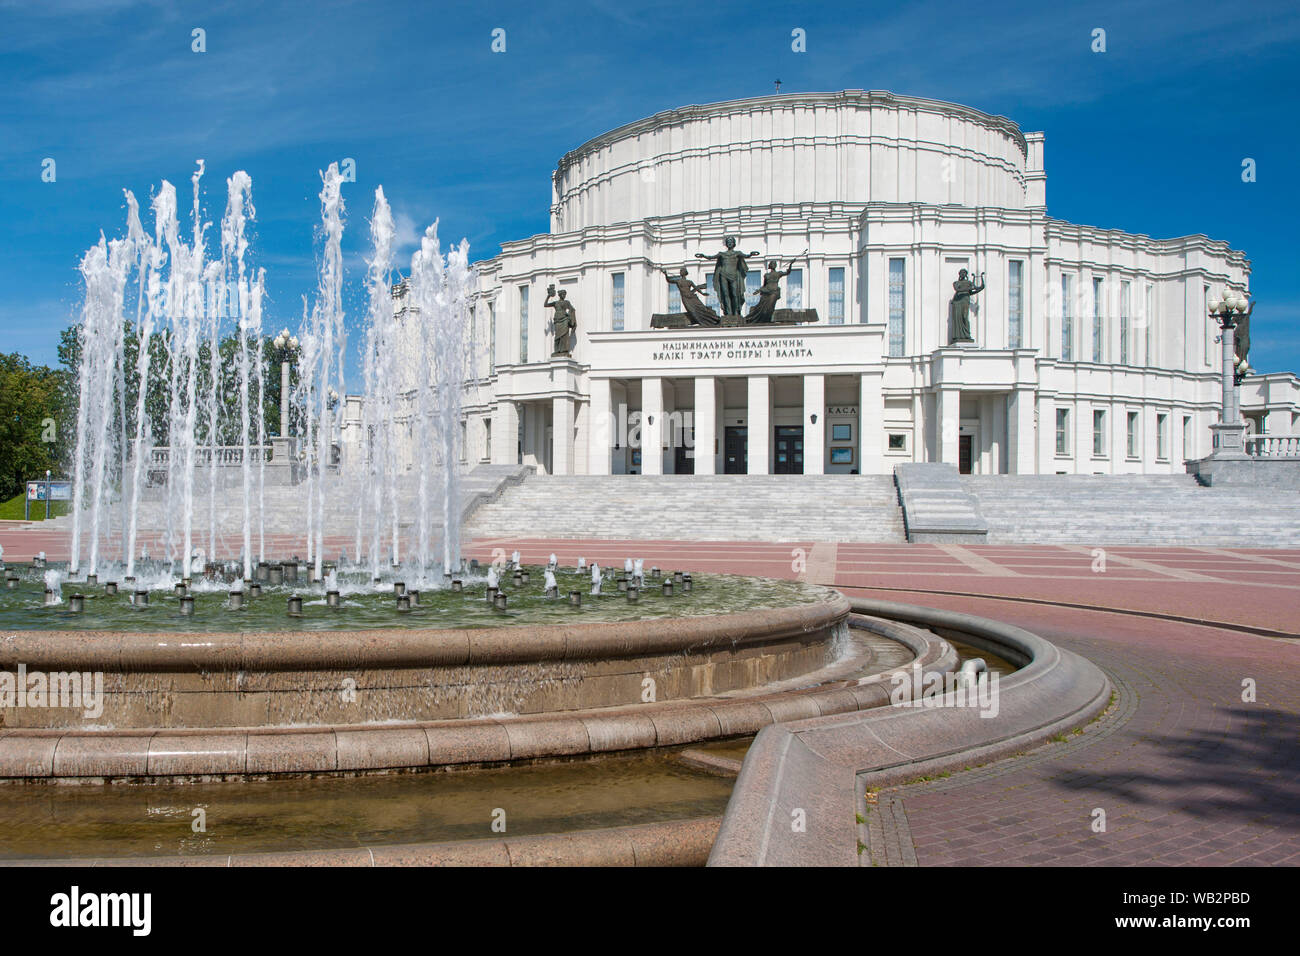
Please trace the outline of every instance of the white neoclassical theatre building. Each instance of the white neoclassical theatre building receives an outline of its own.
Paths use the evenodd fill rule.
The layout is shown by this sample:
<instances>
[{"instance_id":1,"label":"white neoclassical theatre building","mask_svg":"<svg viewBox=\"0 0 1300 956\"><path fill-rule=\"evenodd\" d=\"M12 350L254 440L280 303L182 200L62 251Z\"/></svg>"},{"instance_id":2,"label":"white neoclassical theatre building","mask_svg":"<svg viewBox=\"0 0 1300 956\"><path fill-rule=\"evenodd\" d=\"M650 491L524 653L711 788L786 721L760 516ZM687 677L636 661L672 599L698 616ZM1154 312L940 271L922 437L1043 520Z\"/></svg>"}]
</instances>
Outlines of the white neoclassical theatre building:
<instances>
[{"instance_id":1,"label":"white neoclassical theatre building","mask_svg":"<svg viewBox=\"0 0 1300 956\"><path fill-rule=\"evenodd\" d=\"M903 461L943 461L974 473L1182 473L1185 460L1208 455L1220 401L1221 349L1205 303L1212 293L1247 289L1250 266L1243 253L1202 235L1163 240L1056 220L1047 215L1044 136L969 107L882 92L772 95L667 111L600 135L562 157L553 175L550 233L503 244L500 255L480 263L472 313L481 361L463 429L466 462L523 463L552 474L884 473ZM747 285L753 304L767 259L795 260L777 308L815 309L816 323L652 329L652 315L683 311L678 293L659 270L687 267L691 279L712 291L710 258L729 235L750 258ZM1242 412L1257 431L1300 432L1300 388L1293 374L1248 377L1241 389ZM949 346L949 299L963 267L986 282L970 310L973 346ZM546 299L551 283L576 307L577 341L570 355L553 356Z\"/></svg>"}]
</instances>

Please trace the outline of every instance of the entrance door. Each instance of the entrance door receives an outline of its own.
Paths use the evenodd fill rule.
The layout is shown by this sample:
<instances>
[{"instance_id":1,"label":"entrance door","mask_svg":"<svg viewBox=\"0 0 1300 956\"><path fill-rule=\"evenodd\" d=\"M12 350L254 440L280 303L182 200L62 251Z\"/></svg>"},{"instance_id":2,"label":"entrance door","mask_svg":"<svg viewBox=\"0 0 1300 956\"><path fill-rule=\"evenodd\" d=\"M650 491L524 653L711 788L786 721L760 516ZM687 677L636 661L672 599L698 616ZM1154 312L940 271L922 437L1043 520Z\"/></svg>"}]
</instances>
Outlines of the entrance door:
<instances>
[{"instance_id":1,"label":"entrance door","mask_svg":"<svg viewBox=\"0 0 1300 956\"><path fill-rule=\"evenodd\" d=\"M959 474L972 474L972 446L973 436L969 435L959 435Z\"/></svg>"},{"instance_id":2,"label":"entrance door","mask_svg":"<svg viewBox=\"0 0 1300 956\"><path fill-rule=\"evenodd\" d=\"M687 448L685 439L687 435L683 432L683 441L675 446L674 463L674 474L695 474L694 466L695 460L694 455L704 453L700 450L693 447ZM689 432L691 443L694 444L694 429L692 425Z\"/></svg>"},{"instance_id":3,"label":"entrance door","mask_svg":"<svg viewBox=\"0 0 1300 956\"><path fill-rule=\"evenodd\" d=\"M724 451L724 474L747 474L747 426L727 426L725 430Z\"/></svg>"},{"instance_id":4,"label":"entrance door","mask_svg":"<svg viewBox=\"0 0 1300 956\"><path fill-rule=\"evenodd\" d=\"M774 474L803 474L803 426L776 426L775 432Z\"/></svg>"}]
</instances>

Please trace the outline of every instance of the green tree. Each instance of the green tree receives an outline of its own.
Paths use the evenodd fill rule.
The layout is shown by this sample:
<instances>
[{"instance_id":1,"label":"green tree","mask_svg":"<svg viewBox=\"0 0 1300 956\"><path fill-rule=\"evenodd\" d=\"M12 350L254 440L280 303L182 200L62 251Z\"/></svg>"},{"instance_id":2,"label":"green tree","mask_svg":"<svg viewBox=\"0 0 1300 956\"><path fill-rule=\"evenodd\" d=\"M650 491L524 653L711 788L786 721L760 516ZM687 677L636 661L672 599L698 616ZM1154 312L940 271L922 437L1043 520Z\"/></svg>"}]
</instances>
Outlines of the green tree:
<instances>
[{"instance_id":1,"label":"green tree","mask_svg":"<svg viewBox=\"0 0 1300 956\"><path fill-rule=\"evenodd\" d=\"M150 336L149 344L150 360L145 407L145 414L153 445L170 445L169 407L171 392L170 330L165 329ZM218 340L218 393L219 399L217 444L234 445L240 442L238 335L231 331ZM260 350L255 342L249 369L249 399L252 410L258 406L257 371L258 352L262 360L265 394L262 406L266 437L273 437L279 433L280 371L277 353L270 336L263 335ZM126 435L129 441L135 437L139 387L138 363L140 345L138 331L129 321L124 332L122 392L115 391L113 402L124 411ZM59 354L68 386L67 408L71 411L70 432L75 429L76 395L81 348L76 327L69 327L61 333ZM211 342L205 338L199 343L196 384L201 409L205 409L211 386ZM208 443L208 416L204 413L196 416L196 432L199 443ZM290 416L290 433L298 434L301 417L300 409L292 408ZM256 441L256 411L250 422L250 439ZM291 370L291 388L297 385L297 365ZM120 429L123 423L119 420L114 426Z\"/></svg>"},{"instance_id":2,"label":"green tree","mask_svg":"<svg viewBox=\"0 0 1300 956\"><path fill-rule=\"evenodd\" d=\"M21 491L26 480L44 476L46 469L59 473L72 435L67 425L67 379L66 372L32 364L24 355L16 354L0 354L0 497L7 498Z\"/></svg>"}]
</instances>

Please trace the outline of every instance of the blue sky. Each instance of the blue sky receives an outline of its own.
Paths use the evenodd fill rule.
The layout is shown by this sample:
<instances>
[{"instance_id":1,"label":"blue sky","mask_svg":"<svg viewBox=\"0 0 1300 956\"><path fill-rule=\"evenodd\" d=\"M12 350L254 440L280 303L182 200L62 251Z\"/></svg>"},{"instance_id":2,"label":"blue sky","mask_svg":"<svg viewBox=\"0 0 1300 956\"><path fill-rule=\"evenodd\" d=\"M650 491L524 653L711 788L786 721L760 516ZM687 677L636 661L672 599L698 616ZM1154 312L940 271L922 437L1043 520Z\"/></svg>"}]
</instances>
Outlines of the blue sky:
<instances>
[{"instance_id":1,"label":"blue sky","mask_svg":"<svg viewBox=\"0 0 1300 956\"><path fill-rule=\"evenodd\" d=\"M0 348L54 364L58 332L72 321L80 296L76 264L103 229L111 238L125 231L124 187L142 202L164 177L177 185L184 210L195 159L207 160L206 216L220 221L226 175L245 168L254 181L254 261L268 269L269 326L294 325L316 280L319 169L346 156L356 160L357 183L347 185L349 289L344 303L359 311L367 224L375 185L382 184L397 216L406 261L419 231L437 216L444 243L466 236L474 259L494 256L500 242L547 231L550 174L560 155L591 137L663 109L771 92L778 77L784 91L882 89L963 103L1045 132L1050 216L1164 237L1202 232L1246 251L1253 264L1252 364L1264 371L1300 370L1300 191L1296 180L1300 138L1290 96L1300 72L1300 7L1292 2L946 3L587 2L559 3L133 2L129 0L0 0ZM807 53L792 53L789 35L796 26L807 31ZM506 29L507 52L491 53L491 30ZM207 53L191 52L191 30L206 30ZM1257 160L1257 182L1240 180L1244 157ZM1092 30L1106 29L1107 52L1091 52ZM45 157L57 162L57 182L40 181Z\"/></svg>"}]
</instances>

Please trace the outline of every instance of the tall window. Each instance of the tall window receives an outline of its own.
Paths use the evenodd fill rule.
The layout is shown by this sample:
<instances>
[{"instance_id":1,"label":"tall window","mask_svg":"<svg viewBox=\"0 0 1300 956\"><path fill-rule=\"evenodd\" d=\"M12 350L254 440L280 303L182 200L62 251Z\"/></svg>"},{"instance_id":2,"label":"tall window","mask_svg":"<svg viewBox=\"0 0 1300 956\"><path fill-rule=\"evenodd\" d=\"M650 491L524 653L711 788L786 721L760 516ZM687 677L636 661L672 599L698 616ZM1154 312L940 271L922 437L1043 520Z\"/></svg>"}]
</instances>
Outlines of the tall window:
<instances>
[{"instance_id":1,"label":"tall window","mask_svg":"<svg viewBox=\"0 0 1300 956\"><path fill-rule=\"evenodd\" d=\"M1120 325L1119 329L1120 347L1119 363L1123 365L1130 365L1130 326L1131 304L1131 283L1127 281L1121 281L1120 296Z\"/></svg>"},{"instance_id":2,"label":"tall window","mask_svg":"<svg viewBox=\"0 0 1300 956\"><path fill-rule=\"evenodd\" d=\"M1131 459L1139 458L1139 413L1130 410L1127 414L1126 429L1126 445L1127 457Z\"/></svg>"},{"instance_id":3,"label":"tall window","mask_svg":"<svg viewBox=\"0 0 1300 956\"><path fill-rule=\"evenodd\" d=\"M1062 311L1061 326L1061 361L1073 361L1073 276L1064 273L1061 278Z\"/></svg>"},{"instance_id":4,"label":"tall window","mask_svg":"<svg viewBox=\"0 0 1300 956\"><path fill-rule=\"evenodd\" d=\"M792 269L786 280L786 291L787 307L791 309L803 309L803 269Z\"/></svg>"},{"instance_id":5,"label":"tall window","mask_svg":"<svg viewBox=\"0 0 1300 956\"><path fill-rule=\"evenodd\" d=\"M1009 265L1008 310L1008 346L1013 349L1022 347L1023 305L1023 279L1024 263L1020 260L1010 260Z\"/></svg>"},{"instance_id":6,"label":"tall window","mask_svg":"<svg viewBox=\"0 0 1300 956\"><path fill-rule=\"evenodd\" d=\"M1093 277L1092 349L1092 361L1100 364L1103 360L1103 342L1104 290L1103 279L1099 277Z\"/></svg>"},{"instance_id":7,"label":"tall window","mask_svg":"<svg viewBox=\"0 0 1300 956\"><path fill-rule=\"evenodd\" d=\"M716 312L720 312L720 303L714 287L714 277L713 273L708 273L705 278L707 291L706 300L706 306Z\"/></svg>"},{"instance_id":8,"label":"tall window","mask_svg":"<svg viewBox=\"0 0 1300 956\"><path fill-rule=\"evenodd\" d=\"M482 457L482 461L490 461L492 450L492 421L490 417L484 420L485 427L484 436L484 451Z\"/></svg>"},{"instance_id":9,"label":"tall window","mask_svg":"<svg viewBox=\"0 0 1300 956\"><path fill-rule=\"evenodd\" d=\"M1152 355L1152 345L1153 339L1152 330L1154 323L1154 286L1148 282L1144 288L1144 364L1149 367L1155 365Z\"/></svg>"},{"instance_id":10,"label":"tall window","mask_svg":"<svg viewBox=\"0 0 1300 956\"><path fill-rule=\"evenodd\" d=\"M1156 418L1156 447L1157 459L1164 460L1168 458L1168 414L1158 414Z\"/></svg>"},{"instance_id":11,"label":"tall window","mask_svg":"<svg viewBox=\"0 0 1300 956\"><path fill-rule=\"evenodd\" d=\"M1105 457L1107 445L1106 436L1106 411L1099 409L1093 409L1093 456L1098 457Z\"/></svg>"},{"instance_id":12,"label":"tall window","mask_svg":"<svg viewBox=\"0 0 1300 956\"><path fill-rule=\"evenodd\" d=\"M519 286L520 302L519 316L520 326L520 336L519 340L520 352L520 364L527 364L528 358L529 286Z\"/></svg>"},{"instance_id":13,"label":"tall window","mask_svg":"<svg viewBox=\"0 0 1300 956\"><path fill-rule=\"evenodd\" d=\"M1216 325L1208 320L1208 303L1210 296L1210 285L1203 285L1203 292L1202 307L1200 315L1200 320L1206 329L1205 336L1204 365L1209 366L1213 365L1213 358L1216 333Z\"/></svg>"},{"instance_id":14,"label":"tall window","mask_svg":"<svg viewBox=\"0 0 1300 956\"><path fill-rule=\"evenodd\" d=\"M488 313L490 344L489 348L490 372L495 373L497 362L497 325L495 309L495 300L489 300L488 305Z\"/></svg>"},{"instance_id":15,"label":"tall window","mask_svg":"<svg viewBox=\"0 0 1300 956\"><path fill-rule=\"evenodd\" d=\"M829 304L828 325L843 325L845 320L845 269L841 267L829 269Z\"/></svg>"},{"instance_id":16,"label":"tall window","mask_svg":"<svg viewBox=\"0 0 1300 956\"><path fill-rule=\"evenodd\" d=\"M758 300L758 290L761 284L761 273L757 270L750 270L746 275L746 290L745 303L746 311L755 306Z\"/></svg>"},{"instance_id":17,"label":"tall window","mask_svg":"<svg viewBox=\"0 0 1300 956\"><path fill-rule=\"evenodd\" d=\"M1055 432L1056 454L1060 456L1069 456L1069 410L1064 408L1056 408L1056 425Z\"/></svg>"},{"instance_id":18,"label":"tall window","mask_svg":"<svg viewBox=\"0 0 1300 956\"><path fill-rule=\"evenodd\" d=\"M889 355L897 357L905 355L905 259L892 257L889 261Z\"/></svg>"},{"instance_id":19,"label":"tall window","mask_svg":"<svg viewBox=\"0 0 1300 956\"><path fill-rule=\"evenodd\" d=\"M683 311L681 300L680 291L676 285L671 283L667 284L668 290L668 313L679 313Z\"/></svg>"},{"instance_id":20,"label":"tall window","mask_svg":"<svg viewBox=\"0 0 1300 956\"><path fill-rule=\"evenodd\" d=\"M612 330L621 332L624 328L625 312L625 277L623 273L614 273L612 277Z\"/></svg>"},{"instance_id":21,"label":"tall window","mask_svg":"<svg viewBox=\"0 0 1300 956\"><path fill-rule=\"evenodd\" d=\"M1192 458L1194 440L1193 437L1192 416L1184 416L1182 425L1183 439L1183 458L1188 459Z\"/></svg>"}]
</instances>

